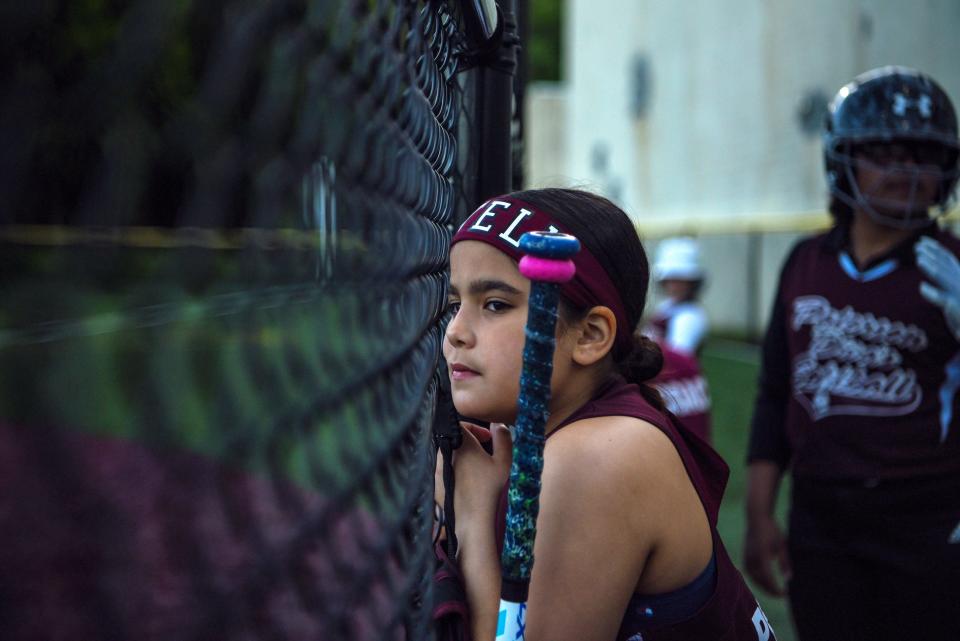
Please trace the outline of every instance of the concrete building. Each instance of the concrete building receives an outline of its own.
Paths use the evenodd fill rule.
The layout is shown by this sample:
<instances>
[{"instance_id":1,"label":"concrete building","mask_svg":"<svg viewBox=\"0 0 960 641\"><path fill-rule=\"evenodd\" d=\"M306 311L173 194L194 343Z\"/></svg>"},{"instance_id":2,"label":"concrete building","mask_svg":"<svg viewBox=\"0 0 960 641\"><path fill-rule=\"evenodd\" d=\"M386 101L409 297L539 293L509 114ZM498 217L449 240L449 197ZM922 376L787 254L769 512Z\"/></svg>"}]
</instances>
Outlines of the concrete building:
<instances>
[{"instance_id":1,"label":"concrete building","mask_svg":"<svg viewBox=\"0 0 960 641\"><path fill-rule=\"evenodd\" d=\"M912 65L933 75L960 106L960 2L953 0L567 0L565 18L565 80L559 86L531 86L527 106L528 155L526 172L529 186L578 185L602 192L621 204L636 221L652 254L657 237L688 232L699 236L711 278L704 298L716 329L755 334L763 329L780 265L788 248L799 235L828 225L819 130L825 103L840 86L862 71L885 64Z\"/></svg>"}]
</instances>

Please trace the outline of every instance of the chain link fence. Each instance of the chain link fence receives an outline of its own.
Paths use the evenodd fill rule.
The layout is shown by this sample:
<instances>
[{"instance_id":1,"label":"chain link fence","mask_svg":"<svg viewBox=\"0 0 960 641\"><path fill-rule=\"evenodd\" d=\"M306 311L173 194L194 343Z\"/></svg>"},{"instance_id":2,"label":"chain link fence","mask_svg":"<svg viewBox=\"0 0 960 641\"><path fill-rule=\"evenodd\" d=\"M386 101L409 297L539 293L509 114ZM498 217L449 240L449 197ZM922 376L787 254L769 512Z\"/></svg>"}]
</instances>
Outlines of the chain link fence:
<instances>
[{"instance_id":1,"label":"chain link fence","mask_svg":"<svg viewBox=\"0 0 960 641\"><path fill-rule=\"evenodd\" d=\"M434 453L430 437L451 225L477 200L469 178L476 164L478 129L464 61L475 60L459 2L434 0L209 0L65 0L39 3L7 3L0 11L0 442L0 634L4 639L428 639Z\"/></svg>"}]
</instances>

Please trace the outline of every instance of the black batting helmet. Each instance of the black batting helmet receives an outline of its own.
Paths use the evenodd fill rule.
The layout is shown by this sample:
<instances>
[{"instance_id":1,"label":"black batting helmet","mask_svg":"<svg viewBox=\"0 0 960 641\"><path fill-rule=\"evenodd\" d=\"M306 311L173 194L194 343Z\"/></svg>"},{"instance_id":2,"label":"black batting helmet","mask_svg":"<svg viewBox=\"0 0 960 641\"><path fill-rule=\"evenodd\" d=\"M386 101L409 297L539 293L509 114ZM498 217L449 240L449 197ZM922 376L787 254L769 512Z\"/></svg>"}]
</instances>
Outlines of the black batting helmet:
<instances>
[{"instance_id":1,"label":"black batting helmet","mask_svg":"<svg viewBox=\"0 0 960 641\"><path fill-rule=\"evenodd\" d=\"M922 167L890 166L891 173L904 172L916 181L921 173L935 172L939 180L939 191L934 204L944 211L952 196L958 177L958 151L960 147L956 113L948 95L932 78L911 68L896 66L886 66L863 73L840 89L828 107L823 134L823 153L828 185L833 196L851 208L860 208L885 224L901 227L914 227L927 224L930 218L926 209L907 216L891 216L877 210L860 190L855 179L856 160L853 151L859 146L874 143L896 143L933 148L936 164Z\"/></svg>"}]
</instances>

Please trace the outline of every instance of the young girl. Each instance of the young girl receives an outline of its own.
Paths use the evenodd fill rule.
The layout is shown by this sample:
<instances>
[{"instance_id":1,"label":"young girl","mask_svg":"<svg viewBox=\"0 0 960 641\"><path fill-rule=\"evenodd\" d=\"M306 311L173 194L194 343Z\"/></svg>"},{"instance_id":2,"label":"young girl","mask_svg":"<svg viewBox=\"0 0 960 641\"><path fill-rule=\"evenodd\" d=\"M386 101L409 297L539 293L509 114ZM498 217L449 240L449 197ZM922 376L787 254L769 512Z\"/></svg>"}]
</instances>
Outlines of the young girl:
<instances>
[{"instance_id":1,"label":"young girl","mask_svg":"<svg viewBox=\"0 0 960 641\"><path fill-rule=\"evenodd\" d=\"M656 259L653 266L653 276L666 297L654 310L645 332L660 343L676 351L694 356L700 352L705 337L709 329L709 323L705 309L698 299L705 277L700 261L700 250L696 240L689 237L675 237L662 240L658 247Z\"/></svg>"},{"instance_id":2,"label":"young girl","mask_svg":"<svg viewBox=\"0 0 960 641\"><path fill-rule=\"evenodd\" d=\"M708 442L711 438L710 397L698 358L709 326L706 310L697 299L705 277L699 256L699 246L694 238L681 236L663 239L659 244L652 270L653 279L666 297L656 306L641 332L654 340L661 349L664 361L662 370L651 384L659 391L667 408L689 429Z\"/></svg>"},{"instance_id":3,"label":"young girl","mask_svg":"<svg viewBox=\"0 0 960 641\"><path fill-rule=\"evenodd\" d=\"M620 209L602 197L574 190L543 189L494 198L473 213L454 236L451 254L450 320L444 343L454 404L460 414L492 422L490 431L469 424L454 459L459 564L465 578L473 641L491 641L496 634L500 581L499 556L505 510L504 491L511 460L511 438L506 426L516 419L529 283L518 271L518 239L529 230L554 230L576 235L582 245L574 279L562 286L540 504L525 632L527 641L775 639L763 613L729 559L716 532L717 511L728 471L721 458L699 439L692 438L663 411L659 395L645 383L658 373L662 360L657 346L634 333L645 303L649 276L647 259L631 221Z\"/></svg>"}]
</instances>

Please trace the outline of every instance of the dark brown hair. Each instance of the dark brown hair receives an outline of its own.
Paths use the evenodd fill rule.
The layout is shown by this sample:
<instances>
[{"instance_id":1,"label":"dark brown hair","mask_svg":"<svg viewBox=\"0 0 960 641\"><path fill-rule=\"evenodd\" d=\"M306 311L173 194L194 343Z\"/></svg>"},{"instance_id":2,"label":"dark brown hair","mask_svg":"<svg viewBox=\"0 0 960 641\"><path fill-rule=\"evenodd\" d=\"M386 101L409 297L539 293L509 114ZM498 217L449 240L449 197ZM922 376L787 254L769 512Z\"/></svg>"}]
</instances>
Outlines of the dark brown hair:
<instances>
[{"instance_id":1,"label":"dark brown hair","mask_svg":"<svg viewBox=\"0 0 960 641\"><path fill-rule=\"evenodd\" d=\"M585 248L596 258L621 296L628 323L628 330L634 338L631 349L614 352L613 359L618 371L626 380L638 384L649 402L662 409L662 401L657 391L646 383L661 371L663 363L662 351L654 342L635 331L645 308L650 276L648 259L632 221L619 207L604 197L584 191L571 189L547 188L517 192L511 195L547 212L567 231L577 237ZM588 310L575 308L567 299L561 299L561 318L567 321L574 321L583 317Z\"/></svg>"}]
</instances>

